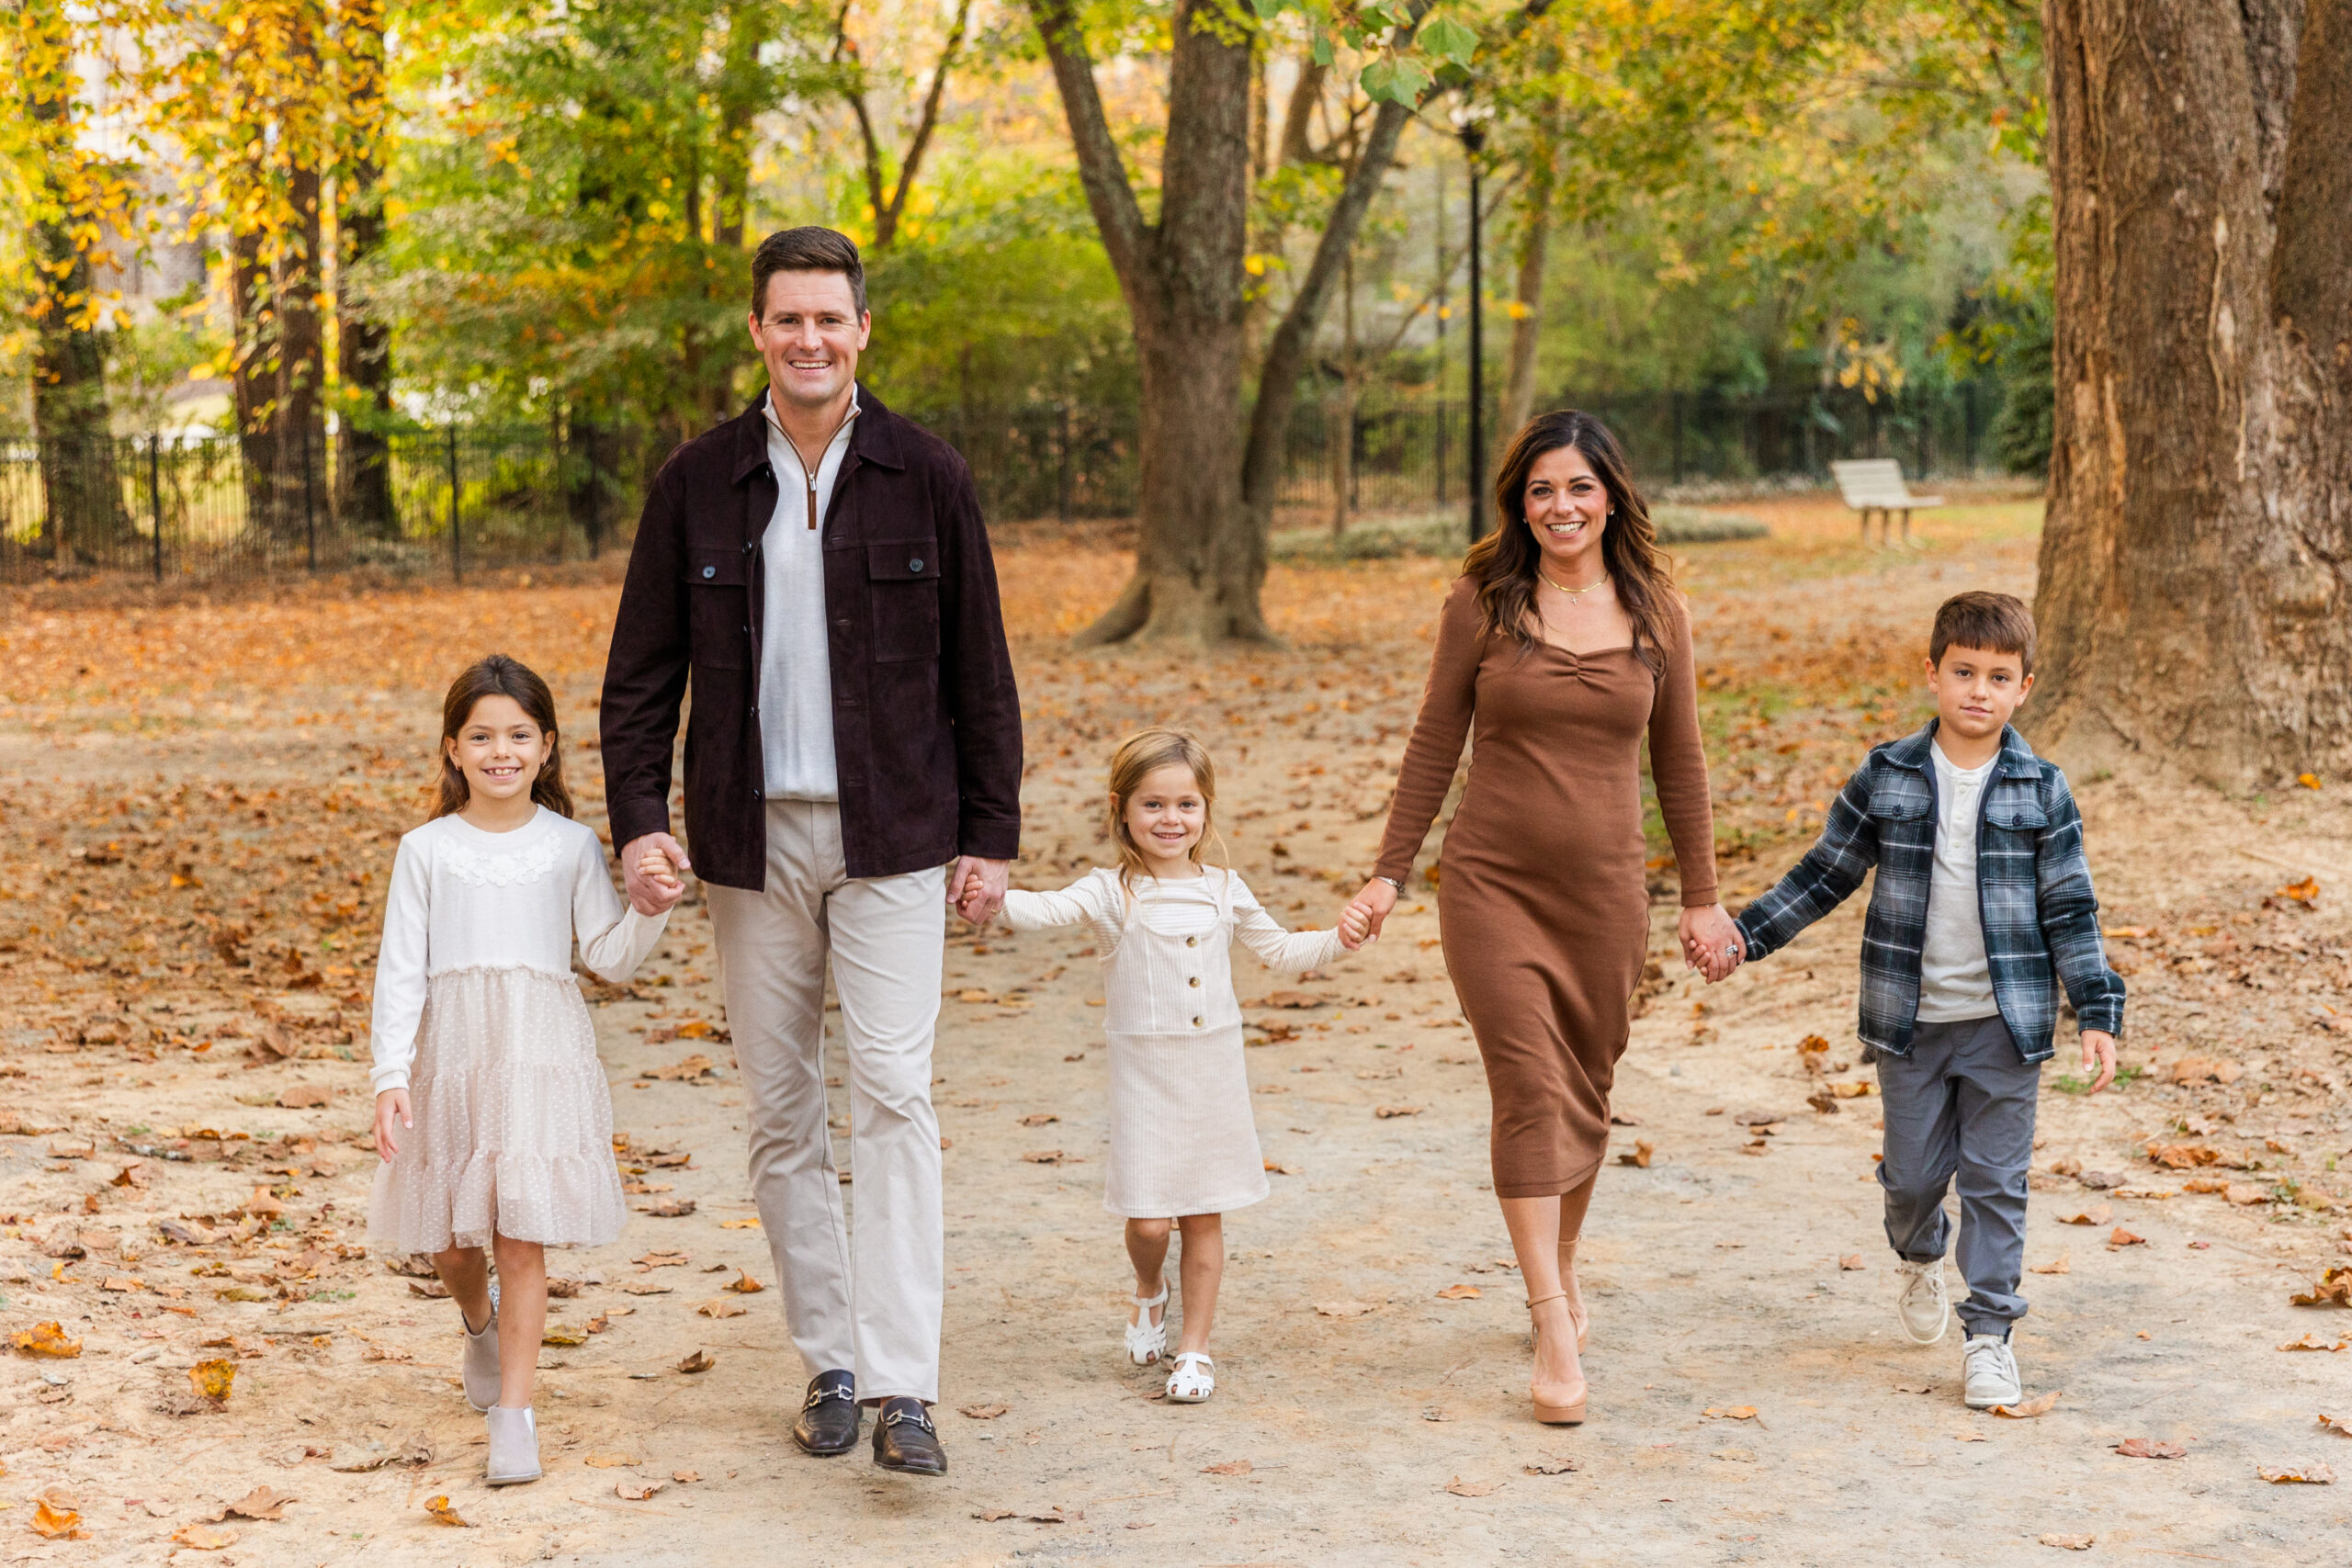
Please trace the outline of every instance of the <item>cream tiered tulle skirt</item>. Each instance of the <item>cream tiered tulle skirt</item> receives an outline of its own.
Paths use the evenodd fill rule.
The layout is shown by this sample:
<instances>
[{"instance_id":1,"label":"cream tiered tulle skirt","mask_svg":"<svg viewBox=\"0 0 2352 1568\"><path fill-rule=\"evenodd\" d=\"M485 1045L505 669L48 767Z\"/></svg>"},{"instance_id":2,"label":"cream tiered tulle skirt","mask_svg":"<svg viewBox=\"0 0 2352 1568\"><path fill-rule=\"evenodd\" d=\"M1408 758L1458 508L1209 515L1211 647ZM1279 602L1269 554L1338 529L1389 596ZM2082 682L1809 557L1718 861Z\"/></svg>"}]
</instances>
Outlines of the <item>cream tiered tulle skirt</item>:
<instances>
[{"instance_id":1,"label":"cream tiered tulle skirt","mask_svg":"<svg viewBox=\"0 0 2352 1568\"><path fill-rule=\"evenodd\" d=\"M420 1026L410 1089L413 1127L398 1131L399 1155L377 1169L368 1221L375 1245L410 1253L489 1246L493 1231L513 1239L559 1246L598 1246L617 1239L627 1214L611 1144L613 1111L586 1006L572 978L526 967L452 970L432 978Z\"/></svg>"}]
</instances>

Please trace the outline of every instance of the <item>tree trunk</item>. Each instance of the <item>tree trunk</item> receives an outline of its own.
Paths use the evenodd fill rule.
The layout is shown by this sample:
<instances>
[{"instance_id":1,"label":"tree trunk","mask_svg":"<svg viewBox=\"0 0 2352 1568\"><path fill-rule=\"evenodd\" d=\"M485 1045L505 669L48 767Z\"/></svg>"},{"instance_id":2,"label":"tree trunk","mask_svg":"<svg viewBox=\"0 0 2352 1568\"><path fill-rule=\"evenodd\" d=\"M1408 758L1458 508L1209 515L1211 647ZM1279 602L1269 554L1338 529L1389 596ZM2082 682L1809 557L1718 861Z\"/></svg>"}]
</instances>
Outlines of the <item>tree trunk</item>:
<instances>
[{"instance_id":1,"label":"tree trunk","mask_svg":"<svg viewBox=\"0 0 2352 1568\"><path fill-rule=\"evenodd\" d=\"M388 537L395 532L389 434L392 419L392 365L389 329L370 310L366 296L368 267L384 243L380 147L384 112L384 30L381 0L344 0L338 10L345 34L340 57L347 73L343 104L345 155L338 171L337 273L338 375L341 397L337 435L335 513L347 525L368 536Z\"/></svg>"},{"instance_id":2,"label":"tree trunk","mask_svg":"<svg viewBox=\"0 0 2352 1568\"><path fill-rule=\"evenodd\" d=\"M1032 0L1068 117L1088 199L1129 308L1138 350L1141 386L1140 495L1136 572L1113 607L1076 639L1083 646L1136 637L1208 642L1268 637L1258 603L1263 556L1242 509L1237 446L1241 422L1244 261L1247 237L1250 77L1253 39L1211 0L1179 0L1172 19L1168 122L1162 163L1160 222L1146 224L1102 110L1082 36L1070 0Z\"/></svg>"},{"instance_id":3,"label":"tree trunk","mask_svg":"<svg viewBox=\"0 0 2352 1568\"><path fill-rule=\"evenodd\" d=\"M2213 783L2244 785L2308 772L2352 771L2352 0L2249 0L2232 7L2185 0L2051 0L2046 11L2056 275L2055 428L2037 611L2043 642L2041 698L2027 710L2041 742L2078 767L2132 753L2175 757Z\"/></svg>"},{"instance_id":4,"label":"tree trunk","mask_svg":"<svg viewBox=\"0 0 2352 1568\"><path fill-rule=\"evenodd\" d=\"M279 461L279 493L274 524L281 538L291 544L301 538L323 496L325 445L323 319L318 303L323 291L321 147L298 145L285 150L291 161L287 186L296 222L278 262L277 293L279 331L274 423Z\"/></svg>"},{"instance_id":5,"label":"tree trunk","mask_svg":"<svg viewBox=\"0 0 2352 1568\"><path fill-rule=\"evenodd\" d=\"M235 336L232 389L240 443L248 531L265 539L276 534L274 516L278 468L276 421L277 338L272 274L264 254L264 236L257 228L239 227L230 237L230 289Z\"/></svg>"},{"instance_id":6,"label":"tree trunk","mask_svg":"<svg viewBox=\"0 0 2352 1568\"><path fill-rule=\"evenodd\" d=\"M1529 420L1536 395L1542 302L1555 183L1555 141L1548 128L1540 123L1534 129L1527 161L1528 181L1518 245L1516 292L1499 428L1507 439Z\"/></svg>"},{"instance_id":7,"label":"tree trunk","mask_svg":"<svg viewBox=\"0 0 2352 1568\"><path fill-rule=\"evenodd\" d=\"M99 561L128 526L120 506L104 377L104 355L96 331L91 260L75 231L91 219L81 186L74 126L71 29L61 6L28 6L21 20L31 45L19 59L54 66L28 70L21 92L40 164L31 241L36 270L28 313L33 333L32 409L46 515L33 550L61 565L72 560Z\"/></svg>"}]
</instances>

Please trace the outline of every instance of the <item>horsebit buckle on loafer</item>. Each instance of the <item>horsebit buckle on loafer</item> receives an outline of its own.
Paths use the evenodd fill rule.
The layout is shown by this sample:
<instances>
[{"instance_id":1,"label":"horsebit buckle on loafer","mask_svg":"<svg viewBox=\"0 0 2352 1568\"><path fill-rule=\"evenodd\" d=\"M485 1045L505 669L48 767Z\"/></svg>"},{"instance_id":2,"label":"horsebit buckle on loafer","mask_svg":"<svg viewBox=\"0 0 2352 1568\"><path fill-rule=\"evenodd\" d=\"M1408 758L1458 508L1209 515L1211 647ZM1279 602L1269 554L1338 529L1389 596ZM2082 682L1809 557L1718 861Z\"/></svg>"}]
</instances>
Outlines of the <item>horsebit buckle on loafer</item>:
<instances>
[{"instance_id":1,"label":"horsebit buckle on loafer","mask_svg":"<svg viewBox=\"0 0 2352 1568\"><path fill-rule=\"evenodd\" d=\"M814 1409L826 1401L834 1400L855 1401L856 1396L853 1388L847 1385L838 1384L828 1387L810 1387L804 1401L803 1412Z\"/></svg>"},{"instance_id":2,"label":"horsebit buckle on loafer","mask_svg":"<svg viewBox=\"0 0 2352 1568\"><path fill-rule=\"evenodd\" d=\"M919 1428L935 1435L935 1426L926 1412L919 1408L911 1411L901 1408L888 1411L882 1417L882 1424L887 1427L893 1427L904 1423L915 1424Z\"/></svg>"}]
</instances>

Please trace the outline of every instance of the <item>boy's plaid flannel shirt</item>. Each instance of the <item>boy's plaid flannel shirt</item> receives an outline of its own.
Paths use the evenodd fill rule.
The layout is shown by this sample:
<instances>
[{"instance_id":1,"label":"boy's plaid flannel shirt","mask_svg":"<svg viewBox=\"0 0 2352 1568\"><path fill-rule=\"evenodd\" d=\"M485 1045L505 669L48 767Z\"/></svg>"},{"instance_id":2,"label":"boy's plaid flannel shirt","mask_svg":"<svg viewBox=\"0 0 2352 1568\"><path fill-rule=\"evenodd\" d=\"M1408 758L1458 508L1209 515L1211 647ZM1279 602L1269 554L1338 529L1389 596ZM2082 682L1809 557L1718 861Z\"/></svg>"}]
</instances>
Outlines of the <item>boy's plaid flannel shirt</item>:
<instances>
[{"instance_id":1,"label":"boy's plaid flannel shirt","mask_svg":"<svg viewBox=\"0 0 2352 1568\"><path fill-rule=\"evenodd\" d=\"M1983 797L1978 834L1979 909L1996 1006L2024 1060L2039 1063L2053 1055L2057 983L2063 983L2084 1029L2120 1032L2125 987L2105 958L2077 809L2061 769L2039 758L2013 728L2007 729ZM1862 938L1859 1036L1867 1046L1900 1056L1910 1053L1921 986L1921 958L1939 817L1930 748L1936 724L1873 750L1839 793L1819 841L1784 878L1736 918L1751 959L1778 950L1853 893L1874 865L1878 869Z\"/></svg>"}]
</instances>

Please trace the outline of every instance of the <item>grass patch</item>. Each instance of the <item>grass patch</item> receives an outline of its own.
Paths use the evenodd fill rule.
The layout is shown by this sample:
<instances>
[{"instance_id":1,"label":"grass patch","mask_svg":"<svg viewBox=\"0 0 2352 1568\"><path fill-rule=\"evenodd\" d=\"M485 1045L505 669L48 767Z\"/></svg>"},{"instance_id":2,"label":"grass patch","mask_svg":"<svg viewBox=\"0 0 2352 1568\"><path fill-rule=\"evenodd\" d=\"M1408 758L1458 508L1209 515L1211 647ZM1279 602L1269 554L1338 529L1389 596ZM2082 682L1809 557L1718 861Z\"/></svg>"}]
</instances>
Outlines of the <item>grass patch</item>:
<instances>
[{"instance_id":1,"label":"grass patch","mask_svg":"<svg viewBox=\"0 0 2352 1568\"><path fill-rule=\"evenodd\" d=\"M2082 1095L2088 1091L2092 1079L2069 1073L2057 1076L2052 1081L2052 1087L2061 1092L2072 1095ZM2120 1066L2110 1088L2120 1089L2147 1076L2143 1068L2134 1066Z\"/></svg>"}]
</instances>

